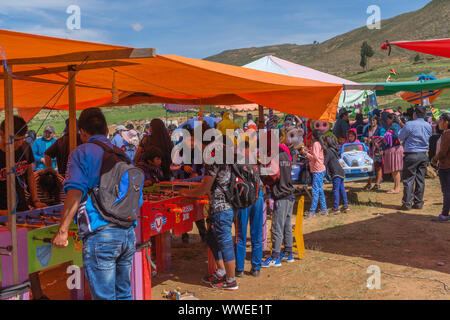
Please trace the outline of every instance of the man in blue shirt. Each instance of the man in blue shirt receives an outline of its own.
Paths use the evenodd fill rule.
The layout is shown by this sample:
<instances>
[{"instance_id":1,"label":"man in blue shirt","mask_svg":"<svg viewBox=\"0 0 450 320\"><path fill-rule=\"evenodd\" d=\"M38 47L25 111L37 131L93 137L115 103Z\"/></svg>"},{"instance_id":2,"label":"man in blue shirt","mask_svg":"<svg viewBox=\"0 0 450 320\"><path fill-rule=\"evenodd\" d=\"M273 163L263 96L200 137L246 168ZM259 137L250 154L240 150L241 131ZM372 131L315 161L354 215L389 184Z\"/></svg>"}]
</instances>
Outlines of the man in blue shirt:
<instances>
[{"instance_id":1,"label":"man in blue shirt","mask_svg":"<svg viewBox=\"0 0 450 320\"><path fill-rule=\"evenodd\" d=\"M75 221L78 226L78 233L82 238L84 243L83 250L83 263L91 294L93 299L132 300L130 275L132 261L134 256L136 242L134 230L136 223L131 228L123 228L105 221L95 207L88 192L100 185L100 172L104 150L100 146L87 142L94 141L99 141L112 148L112 144L107 139L108 127L104 116L99 108L88 108L81 113L78 122L82 144L70 154L67 172L67 179L63 186L66 194L62 215L62 220L57 233L53 239L52 244L57 247L64 247L68 245L68 232L70 224L76 215ZM142 205L142 190L140 202Z\"/></svg>"},{"instance_id":2,"label":"man in blue shirt","mask_svg":"<svg viewBox=\"0 0 450 320\"><path fill-rule=\"evenodd\" d=\"M404 142L404 153L402 178L404 186L402 204L401 210L422 209L424 203L423 198L425 186L425 177L428 160L427 154L429 143L429 139L432 133L432 129L430 124L424 120L426 113L426 107L416 105L412 120L405 123L399 133L399 140Z\"/></svg>"},{"instance_id":3,"label":"man in blue shirt","mask_svg":"<svg viewBox=\"0 0 450 320\"><path fill-rule=\"evenodd\" d=\"M117 147L122 149L122 148L124 145L124 140L122 136L123 131L126 131L126 128L122 125L120 125L116 127L116 131L111 141L112 145L117 146Z\"/></svg>"},{"instance_id":4,"label":"man in blue shirt","mask_svg":"<svg viewBox=\"0 0 450 320\"><path fill-rule=\"evenodd\" d=\"M52 126L46 126L44 130L43 137L35 140L32 146L33 153L35 160L34 165L35 163L35 170L42 170L46 168L45 155L45 151L52 146L56 139L54 138L55 130ZM54 169L56 164L56 160L54 157L52 160L52 166Z\"/></svg>"}]
</instances>

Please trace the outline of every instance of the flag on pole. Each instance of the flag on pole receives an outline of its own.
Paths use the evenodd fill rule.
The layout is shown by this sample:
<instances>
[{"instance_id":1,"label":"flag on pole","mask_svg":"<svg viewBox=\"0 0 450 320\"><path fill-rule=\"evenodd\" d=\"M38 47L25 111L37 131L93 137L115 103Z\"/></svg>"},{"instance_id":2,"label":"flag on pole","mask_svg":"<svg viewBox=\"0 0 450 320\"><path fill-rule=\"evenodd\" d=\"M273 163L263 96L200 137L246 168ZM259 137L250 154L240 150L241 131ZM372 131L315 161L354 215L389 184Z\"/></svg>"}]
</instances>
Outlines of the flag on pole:
<instances>
[{"instance_id":1,"label":"flag on pole","mask_svg":"<svg viewBox=\"0 0 450 320\"><path fill-rule=\"evenodd\" d=\"M391 81L393 76L398 76L399 74L393 69L391 69L388 77L386 81L386 82L390 82Z\"/></svg>"}]
</instances>

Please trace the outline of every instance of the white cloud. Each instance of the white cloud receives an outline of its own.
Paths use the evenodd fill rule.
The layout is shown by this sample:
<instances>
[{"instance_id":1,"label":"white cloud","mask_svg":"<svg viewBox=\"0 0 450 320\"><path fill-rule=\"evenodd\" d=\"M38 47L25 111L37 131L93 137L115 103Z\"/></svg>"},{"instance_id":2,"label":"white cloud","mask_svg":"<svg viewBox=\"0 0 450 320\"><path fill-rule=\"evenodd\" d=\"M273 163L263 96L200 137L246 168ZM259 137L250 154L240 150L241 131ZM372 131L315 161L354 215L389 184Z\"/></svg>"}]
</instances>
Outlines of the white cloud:
<instances>
[{"instance_id":1,"label":"white cloud","mask_svg":"<svg viewBox=\"0 0 450 320\"><path fill-rule=\"evenodd\" d=\"M30 28L26 29L20 31L27 33L37 34L47 36L56 37L75 40L79 40L83 41L94 42L107 43L108 41L106 36L103 31L96 29L89 29L83 28L80 30L69 30L65 28L48 28L37 25Z\"/></svg>"},{"instance_id":2,"label":"white cloud","mask_svg":"<svg viewBox=\"0 0 450 320\"><path fill-rule=\"evenodd\" d=\"M136 23L132 23L131 26L132 27L134 31L139 32L143 30L144 28L144 27L141 23L137 22Z\"/></svg>"}]
</instances>

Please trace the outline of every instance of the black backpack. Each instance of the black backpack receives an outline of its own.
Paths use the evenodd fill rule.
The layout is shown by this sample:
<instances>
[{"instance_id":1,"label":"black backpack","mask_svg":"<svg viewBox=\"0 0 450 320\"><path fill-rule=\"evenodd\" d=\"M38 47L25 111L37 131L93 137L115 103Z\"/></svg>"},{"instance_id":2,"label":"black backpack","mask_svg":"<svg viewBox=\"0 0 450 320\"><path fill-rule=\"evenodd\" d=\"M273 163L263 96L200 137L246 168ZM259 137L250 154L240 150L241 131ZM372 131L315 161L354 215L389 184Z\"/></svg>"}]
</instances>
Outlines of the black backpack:
<instances>
[{"instance_id":1,"label":"black backpack","mask_svg":"<svg viewBox=\"0 0 450 320\"><path fill-rule=\"evenodd\" d=\"M250 165L238 164L230 164L231 171L230 184L227 192L221 188L224 192L227 199L233 207L235 209L245 209L256 203L259 195L259 183L258 185L259 176L258 172Z\"/></svg>"},{"instance_id":2,"label":"black backpack","mask_svg":"<svg viewBox=\"0 0 450 320\"><path fill-rule=\"evenodd\" d=\"M134 167L128 157L117 147L111 148L103 143L98 141L90 141L89 143L96 144L104 149L100 174L100 182L99 186L89 191L93 205L98 211L104 220L124 228L131 227L137 218L144 179L144 173L141 169Z\"/></svg>"}]
</instances>

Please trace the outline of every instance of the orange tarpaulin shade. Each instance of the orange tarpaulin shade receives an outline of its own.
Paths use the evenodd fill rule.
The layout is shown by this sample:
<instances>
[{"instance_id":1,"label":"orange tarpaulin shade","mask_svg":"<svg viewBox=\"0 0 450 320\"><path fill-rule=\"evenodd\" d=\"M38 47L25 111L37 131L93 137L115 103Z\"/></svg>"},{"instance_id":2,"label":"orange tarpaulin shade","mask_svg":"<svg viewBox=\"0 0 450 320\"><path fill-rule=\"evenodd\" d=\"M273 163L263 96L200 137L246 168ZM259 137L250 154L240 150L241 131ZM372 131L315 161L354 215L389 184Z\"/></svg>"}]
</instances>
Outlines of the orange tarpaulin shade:
<instances>
[{"instance_id":1,"label":"orange tarpaulin shade","mask_svg":"<svg viewBox=\"0 0 450 320\"><path fill-rule=\"evenodd\" d=\"M171 55L152 58L114 60L137 63L133 65L114 67L117 88L125 97L117 105L123 104L127 101L137 101L173 103L197 105L229 105L254 103L283 112L326 121L334 121L338 102L342 89L341 85L328 83L281 75L201 60ZM12 59L49 56L83 51L124 49L128 47L114 46L33 35L0 30L0 44L8 60ZM93 106L111 106L111 89L114 70L110 68L83 70L76 74L76 85L102 87L96 88L77 87L77 108L81 109ZM19 108L35 108L44 105L61 88L60 84L41 83L25 81L18 76L14 81L14 107ZM35 65L15 65L12 70L13 74L21 71L63 66L68 65L63 63L43 63ZM63 82L67 82L67 71L59 74L38 75L34 77L47 80ZM66 89L56 103L56 109L68 109L68 93ZM0 88L0 108L3 108L3 88ZM54 99L46 105L51 108L56 100ZM141 94L139 98L131 94L137 92ZM89 56L83 63L90 63Z\"/></svg>"}]
</instances>

